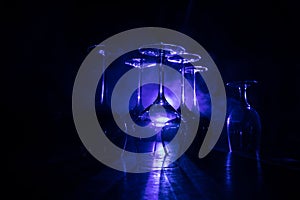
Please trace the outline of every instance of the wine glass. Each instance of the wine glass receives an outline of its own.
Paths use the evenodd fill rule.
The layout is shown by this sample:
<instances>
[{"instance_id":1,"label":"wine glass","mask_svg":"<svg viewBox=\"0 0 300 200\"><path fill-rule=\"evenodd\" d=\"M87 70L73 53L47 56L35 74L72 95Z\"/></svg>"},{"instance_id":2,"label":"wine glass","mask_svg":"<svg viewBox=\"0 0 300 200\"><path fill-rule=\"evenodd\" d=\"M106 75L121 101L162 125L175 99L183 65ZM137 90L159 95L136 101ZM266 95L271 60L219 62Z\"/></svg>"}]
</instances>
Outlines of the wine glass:
<instances>
[{"instance_id":1,"label":"wine glass","mask_svg":"<svg viewBox=\"0 0 300 200\"><path fill-rule=\"evenodd\" d=\"M162 43L153 44L145 45L139 48L140 53L152 57L156 57L159 71L159 87L157 97L153 103L149 106L141 113L140 118L146 125L150 123L155 127L161 127L165 126L165 122L172 119L180 118L180 114L175 110L165 98L164 89L164 64L166 63L166 59L171 56L181 54L185 52L184 48L178 45Z\"/></svg>"},{"instance_id":2,"label":"wine glass","mask_svg":"<svg viewBox=\"0 0 300 200\"><path fill-rule=\"evenodd\" d=\"M245 81L239 81L227 83L226 85L235 89L238 89L239 95L239 99L238 103L232 110L229 115L227 119L227 130L229 149L230 152L235 152L246 156L254 156L257 158L259 155L260 148L261 130L261 121L259 115L255 109L249 104L247 96L247 88L258 83L254 80L247 80Z\"/></svg>"},{"instance_id":3,"label":"wine glass","mask_svg":"<svg viewBox=\"0 0 300 200\"><path fill-rule=\"evenodd\" d=\"M181 134L184 138L181 138L184 140L188 130L187 129L187 118L191 117L191 112L187 106L186 104L185 97L186 96L185 91L185 81L186 65L189 64L199 61L201 58L199 55L186 52L182 53L183 54L169 56L167 59L168 62L178 65L181 73L181 95L180 106L176 112L180 113L180 118L176 118L168 120L163 128L162 133L162 141L164 141L168 142L172 140L172 137L167 137L169 136L173 136L172 132L176 133L177 132L179 128L179 124L181 124L182 128L182 130L181 128L183 134ZM190 115L188 116L184 116L184 114Z\"/></svg>"},{"instance_id":4,"label":"wine glass","mask_svg":"<svg viewBox=\"0 0 300 200\"><path fill-rule=\"evenodd\" d=\"M194 119L199 115L199 110L197 106L196 84L196 75L197 73L201 73L207 71L208 69L207 67L190 65L188 66L182 65L180 70L181 72L181 104L180 108L181 112L181 117L180 121L177 119L168 121L162 131L162 139L167 142L169 142L172 138L168 136L170 136L172 132L177 132L179 128L179 123L182 127L180 136L182 136L181 141L185 142L187 134L189 131L189 124L187 123L193 123ZM185 81L184 74L188 74L192 75L193 83L193 103L192 110L188 108L185 102ZM196 54L194 55L190 53L189 58L187 56L183 62L188 64L188 60L191 62L195 62L199 60L200 58L201 57ZM176 59L174 58L173 58L168 59L172 62L171 60ZM182 114L185 113L185 115ZM181 146L178 147L181 148Z\"/></svg>"},{"instance_id":5,"label":"wine glass","mask_svg":"<svg viewBox=\"0 0 300 200\"><path fill-rule=\"evenodd\" d=\"M140 112L144 109L142 102L142 89L143 69L148 67L152 67L156 65L156 63L154 63L144 58L132 58L125 61L125 64L136 68L139 70L138 80L137 91L137 100L135 106L130 110L131 116L135 119L139 116Z\"/></svg>"},{"instance_id":6,"label":"wine glass","mask_svg":"<svg viewBox=\"0 0 300 200\"><path fill-rule=\"evenodd\" d=\"M196 85L196 74L199 73L205 72L209 69L207 67L201 66L187 66L189 67L185 67L185 73L190 74L192 75L193 79L193 104L192 111L198 113L197 102Z\"/></svg>"},{"instance_id":7,"label":"wine glass","mask_svg":"<svg viewBox=\"0 0 300 200\"><path fill-rule=\"evenodd\" d=\"M144 109L142 101L142 91L143 69L146 68L156 66L156 63L153 63L151 60L143 58L137 57L139 58L131 58L125 61L125 64L133 67L138 69L139 71L137 89L137 97L135 106L129 111L130 115L133 120L133 121L137 121L137 119L139 115ZM135 126L134 124L130 126L128 125L131 124L126 121L124 121L124 126L126 135L123 147L123 152L126 148L128 139L128 132L132 132L135 131ZM138 144L136 142L137 152L139 152ZM138 139L141 140L141 138Z\"/></svg>"},{"instance_id":8,"label":"wine glass","mask_svg":"<svg viewBox=\"0 0 300 200\"><path fill-rule=\"evenodd\" d=\"M175 55L168 57L168 59L167 60L172 63L175 63L180 65L181 77L181 95L180 110L189 110L185 102L185 73L190 71L186 71L186 64L190 64L198 61L202 58L197 54L194 54L185 52L179 55ZM181 119L183 120L185 119L183 115ZM185 112L181 112L181 114L183 113ZM190 65L189 68L191 68Z\"/></svg>"},{"instance_id":9,"label":"wine glass","mask_svg":"<svg viewBox=\"0 0 300 200\"><path fill-rule=\"evenodd\" d=\"M142 54L156 59L156 62L158 66L159 78L159 85L157 97L154 102L142 111L139 117L139 124L147 125L149 124L153 127L155 131L160 130L157 134L156 137L153 149L154 154L157 148L157 142L161 141L165 155L169 155L165 145L164 141L161 136L161 128L164 127L166 122L170 120L176 119L180 119L180 113L178 113L176 109L172 107L170 103L166 100L164 90L164 65L167 61L168 57L181 54L185 52L184 48L178 45L161 43L151 44L145 45L139 48L139 52Z\"/></svg>"},{"instance_id":10,"label":"wine glass","mask_svg":"<svg viewBox=\"0 0 300 200\"><path fill-rule=\"evenodd\" d=\"M99 55L103 56L103 57L101 65L101 72L102 76L101 81L101 88L100 99L100 103L101 105L105 103L105 93L106 87L105 80L106 82L105 73L105 59L106 61L105 57L107 53L106 50L105 45L93 45L89 47L88 47L87 51L90 52L92 49L97 48L98 52Z\"/></svg>"}]
</instances>

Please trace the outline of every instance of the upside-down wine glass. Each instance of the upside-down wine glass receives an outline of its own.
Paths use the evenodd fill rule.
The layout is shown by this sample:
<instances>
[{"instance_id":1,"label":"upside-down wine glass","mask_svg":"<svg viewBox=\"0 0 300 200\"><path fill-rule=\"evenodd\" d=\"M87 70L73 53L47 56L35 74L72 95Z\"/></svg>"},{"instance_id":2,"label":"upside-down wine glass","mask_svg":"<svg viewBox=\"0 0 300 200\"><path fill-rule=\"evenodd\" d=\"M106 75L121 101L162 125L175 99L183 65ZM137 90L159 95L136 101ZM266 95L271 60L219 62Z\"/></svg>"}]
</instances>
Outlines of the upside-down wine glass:
<instances>
[{"instance_id":1,"label":"upside-down wine glass","mask_svg":"<svg viewBox=\"0 0 300 200\"><path fill-rule=\"evenodd\" d=\"M147 59L143 58L132 58L126 61L125 60L125 64L136 68L139 70L138 80L137 91L137 98L135 106L130 110L131 116L135 119L137 118L141 111L145 110L144 109L142 102L142 85L143 73L143 69L148 67L152 67L156 65L156 63L150 62Z\"/></svg>"},{"instance_id":2,"label":"upside-down wine glass","mask_svg":"<svg viewBox=\"0 0 300 200\"><path fill-rule=\"evenodd\" d=\"M200 60L201 58L199 55L185 52L185 53L178 55L171 56L166 59L169 61L169 62L179 64L181 73L181 97L180 106L180 110L189 110L186 104L185 99L185 79L186 67L187 69L186 64L189 64L194 63ZM181 113L181 118L183 120L186 118L183 116L182 115L183 112L179 112Z\"/></svg>"},{"instance_id":3,"label":"upside-down wine glass","mask_svg":"<svg viewBox=\"0 0 300 200\"><path fill-rule=\"evenodd\" d=\"M185 52L184 48L178 45L162 43L157 43L155 44L145 45L139 48L140 53L144 55L156 58L158 67L159 77L159 85L157 97L153 103L143 110L139 118L145 125L151 124L155 129L160 129L165 126L165 123L170 120L180 119L180 113L166 100L164 92L164 64L166 63L166 59L171 56L181 54ZM156 150L157 142L159 139L162 143L163 148L166 155L168 154L164 141L161 138L161 131L157 134L157 138L154 145L153 152L157 151Z\"/></svg>"},{"instance_id":4,"label":"upside-down wine glass","mask_svg":"<svg viewBox=\"0 0 300 200\"><path fill-rule=\"evenodd\" d=\"M135 106L130 110L130 114L135 122L139 115L144 109L142 102L142 90L143 70L144 68L156 66L156 63L151 62L151 60L148 60L144 58L132 58L125 61L125 64L133 67L138 69L139 74L138 75L137 93L137 97ZM126 121L124 122L125 132L128 133L128 131L134 131L134 127L128 127L128 125ZM126 148L128 138L127 134L125 137L124 147L123 145L123 152Z\"/></svg>"},{"instance_id":5,"label":"upside-down wine glass","mask_svg":"<svg viewBox=\"0 0 300 200\"><path fill-rule=\"evenodd\" d=\"M163 127L167 121L176 118L180 118L180 113L177 112L175 108L172 107L170 103L166 100L164 92L164 66L167 58L174 55L178 55L184 53L185 49L183 47L173 44L160 43L156 44L153 44L142 46L139 50L142 54L153 57L156 57L159 71L159 87L157 97L153 103L144 110L141 114L141 119L145 122L150 123L155 127Z\"/></svg>"},{"instance_id":6,"label":"upside-down wine glass","mask_svg":"<svg viewBox=\"0 0 300 200\"><path fill-rule=\"evenodd\" d=\"M182 134L180 134L182 138L181 138L184 144L186 140L186 137L189 131L189 127L188 123L192 123L190 122L196 119L196 115L199 115L199 110L197 106L196 84L196 73L199 73L204 72L208 70L208 68L201 66L196 66L192 65L186 66L184 64L180 70L181 72L181 104L180 108L181 112L181 122L180 126L183 126L181 130L182 130ZM192 75L193 89L193 103L191 111L187 106L185 102L185 79L184 74L190 74ZM162 134L162 139L166 141L167 142L169 142L172 138L168 137L169 133L173 131L173 132L178 130L179 126L179 122L175 120L171 120L166 123L166 125L163 129ZM198 55L190 55L190 62L195 62L199 59ZM187 113L185 114L189 116L184 116L183 113ZM187 110L182 110L185 109Z\"/></svg>"},{"instance_id":7,"label":"upside-down wine glass","mask_svg":"<svg viewBox=\"0 0 300 200\"><path fill-rule=\"evenodd\" d=\"M254 157L259 158L260 151L261 129L261 121L259 115L255 109L249 104L247 96L247 88L258 82L254 80L247 80L245 81L239 81L227 83L227 86L232 87L235 89L238 89L239 94L239 98L238 105L233 108L229 115L227 119L227 131L228 137L229 151L238 153L242 155Z\"/></svg>"}]
</instances>

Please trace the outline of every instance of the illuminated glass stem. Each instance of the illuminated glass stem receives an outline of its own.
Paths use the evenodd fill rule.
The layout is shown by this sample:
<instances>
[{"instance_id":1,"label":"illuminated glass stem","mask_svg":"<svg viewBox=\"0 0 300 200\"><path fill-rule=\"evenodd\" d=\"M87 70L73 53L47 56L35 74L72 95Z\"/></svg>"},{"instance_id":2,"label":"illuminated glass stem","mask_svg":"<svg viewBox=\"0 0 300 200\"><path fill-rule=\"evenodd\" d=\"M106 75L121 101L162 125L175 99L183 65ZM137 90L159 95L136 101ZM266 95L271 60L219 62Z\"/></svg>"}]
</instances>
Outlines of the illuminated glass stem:
<instances>
[{"instance_id":1,"label":"illuminated glass stem","mask_svg":"<svg viewBox=\"0 0 300 200\"><path fill-rule=\"evenodd\" d=\"M143 69L142 64L141 62L141 67L139 69L138 85L138 93L137 102L137 106L141 106L142 104L142 97L141 99L142 95L142 88L141 90L142 82L142 77Z\"/></svg>"},{"instance_id":2,"label":"illuminated glass stem","mask_svg":"<svg viewBox=\"0 0 300 200\"><path fill-rule=\"evenodd\" d=\"M250 107L250 104L248 103L247 96L247 84L245 84L239 87L239 89L240 99L242 103L242 105L245 105L246 107Z\"/></svg>"},{"instance_id":3,"label":"illuminated glass stem","mask_svg":"<svg viewBox=\"0 0 300 200\"><path fill-rule=\"evenodd\" d=\"M193 70L193 103L194 107L198 106L195 104L197 104L196 89L196 70Z\"/></svg>"},{"instance_id":4,"label":"illuminated glass stem","mask_svg":"<svg viewBox=\"0 0 300 200\"><path fill-rule=\"evenodd\" d=\"M104 67L105 65L105 61L104 57L102 63L102 67L101 71L102 69L101 73L102 71L102 75L101 90L101 98L100 100L102 105L104 101L105 89L105 71Z\"/></svg>"},{"instance_id":5,"label":"illuminated glass stem","mask_svg":"<svg viewBox=\"0 0 300 200\"><path fill-rule=\"evenodd\" d=\"M184 76L185 72L185 68L184 64L182 64L181 71L181 105L184 105L185 103L185 78Z\"/></svg>"},{"instance_id":6,"label":"illuminated glass stem","mask_svg":"<svg viewBox=\"0 0 300 200\"><path fill-rule=\"evenodd\" d=\"M163 89L164 81L164 68L163 64L164 54L161 50L159 62L159 94L158 98L161 100L165 98L164 93L164 87Z\"/></svg>"}]
</instances>

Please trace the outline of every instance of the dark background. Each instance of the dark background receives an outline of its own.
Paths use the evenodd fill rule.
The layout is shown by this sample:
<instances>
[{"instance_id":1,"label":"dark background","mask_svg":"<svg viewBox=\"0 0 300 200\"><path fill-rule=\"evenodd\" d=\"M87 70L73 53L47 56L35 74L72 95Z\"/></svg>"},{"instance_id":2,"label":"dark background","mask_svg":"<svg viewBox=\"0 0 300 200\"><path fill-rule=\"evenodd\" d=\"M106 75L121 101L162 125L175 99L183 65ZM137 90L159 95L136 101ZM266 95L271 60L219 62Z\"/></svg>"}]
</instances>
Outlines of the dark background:
<instances>
[{"instance_id":1,"label":"dark background","mask_svg":"<svg viewBox=\"0 0 300 200\"><path fill-rule=\"evenodd\" d=\"M181 32L193 38L207 50L217 65L225 82L236 80L254 79L259 81L259 85L250 90L251 96L250 100L261 116L263 129L263 152L270 157L300 159L299 115L299 80L298 75L299 59L299 6L291 1L239 1L235 0L223 1L149 1L133 3L126 1L120 3L112 1L93 3L82 2L36 3L26 1L12 3L3 7L10 12L2 12L3 25L4 59L8 61L2 65L3 93L2 99L5 131L1 132L5 136L3 140L5 163L9 170L7 174L9 182L27 191L38 185L32 183L47 170L47 164L56 159L71 159L77 156L77 152L83 151L73 123L71 108L71 99L73 83L78 69L87 54L87 48L119 32L134 28L152 26L170 28ZM93 158L89 158L90 162L97 165ZM87 169L84 173L89 173Z\"/></svg>"}]
</instances>

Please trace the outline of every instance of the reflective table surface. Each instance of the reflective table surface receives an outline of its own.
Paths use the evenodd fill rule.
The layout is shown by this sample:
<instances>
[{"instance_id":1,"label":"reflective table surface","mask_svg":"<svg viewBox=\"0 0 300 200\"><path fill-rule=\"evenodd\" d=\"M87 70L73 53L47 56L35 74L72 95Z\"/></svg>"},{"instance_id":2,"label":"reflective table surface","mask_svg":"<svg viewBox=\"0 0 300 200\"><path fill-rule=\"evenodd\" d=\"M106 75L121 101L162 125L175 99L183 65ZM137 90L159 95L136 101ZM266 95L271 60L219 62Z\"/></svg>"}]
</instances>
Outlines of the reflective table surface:
<instances>
[{"instance_id":1,"label":"reflective table surface","mask_svg":"<svg viewBox=\"0 0 300 200\"><path fill-rule=\"evenodd\" d=\"M299 181L300 175L299 163L279 164L281 163L263 161L259 162L253 159L217 150L213 150L205 158L201 159L197 158L193 153L189 151L174 163L167 167L161 169L157 168L150 172L138 174L121 172L107 167L103 165L92 157L83 149L79 152L74 151L63 154L59 154L43 163L36 164L35 166L27 166L30 172L25 172L28 174L19 174L19 176L27 187L20 187L20 191L25 190L24 195L29 195L31 199L291 199L293 194L299 196L299 187L296 183ZM23 163L22 169L27 165Z\"/></svg>"}]
</instances>

